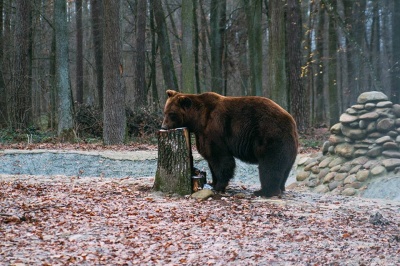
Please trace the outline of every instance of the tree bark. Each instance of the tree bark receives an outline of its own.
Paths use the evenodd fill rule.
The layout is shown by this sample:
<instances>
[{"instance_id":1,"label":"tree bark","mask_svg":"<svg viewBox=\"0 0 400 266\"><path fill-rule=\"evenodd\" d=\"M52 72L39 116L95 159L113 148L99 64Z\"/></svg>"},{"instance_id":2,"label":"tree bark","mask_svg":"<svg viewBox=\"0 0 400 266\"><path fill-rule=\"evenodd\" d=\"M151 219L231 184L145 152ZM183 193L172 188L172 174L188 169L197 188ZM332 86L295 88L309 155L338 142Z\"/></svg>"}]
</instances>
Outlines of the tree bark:
<instances>
[{"instance_id":1,"label":"tree bark","mask_svg":"<svg viewBox=\"0 0 400 266\"><path fill-rule=\"evenodd\" d=\"M400 1L393 1L393 5L394 5L392 18L393 22L392 31L392 54L393 54L391 74L391 100L395 103L400 103Z\"/></svg>"},{"instance_id":2,"label":"tree bark","mask_svg":"<svg viewBox=\"0 0 400 266\"><path fill-rule=\"evenodd\" d=\"M103 136L104 144L109 145L123 144L125 137L126 122L125 101L125 91L122 85L123 66L121 60L121 42L120 13L120 0L103 0L104 20L103 56L104 60L103 74L104 78L104 97Z\"/></svg>"},{"instance_id":3,"label":"tree bark","mask_svg":"<svg viewBox=\"0 0 400 266\"><path fill-rule=\"evenodd\" d=\"M286 110L288 110L289 100L285 63L285 30L284 9L286 1L280 0L270 0L268 8L270 21L269 24L268 57L268 82L270 98Z\"/></svg>"},{"instance_id":4,"label":"tree bark","mask_svg":"<svg viewBox=\"0 0 400 266\"><path fill-rule=\"evenodd\" d=\"M225 43L225 31L226 9L226 0L211 0L210 22L211 34L210 44L211 50L211 90L220 94L224 94L224 84L223 63L223 59Z\"/></svg>"},{"instance_id":5,"label":"tree bark","mask_svg":"<svg viewBox=\"0 0 400 266\"><path fill-rule=\"evenodd\" d=\"M245 0L244 2L246 9L246 15L248 36L249 56L250 82L251 90L250 88L251 95L261 96L262 94L262 33L262 0Z\"/></svg>"},{"instance_id":6,"label":"tree bark","mask_svg":"<svg viewBox=\"0 0 400 266\"><path fill-rule=\"evenodd\" d=\"M182 63L181 82L181 86L182 92L187 93L195 93L195 73L194 50L194 41L193 31L194 27L193 22L193 0L186 0L182 2L181 18L182 32L182 46L181 44L182 52Z\"/></svg>"},{"instance_id":7,"label":"tree bark","mask_svg":"<svg viewBox=\"0 0 400 266\"><path fill-rule=\"evenodd\" d=\"M98 105L101 111L103 111L104 94L103 89L104 80L103 73L103 27L102 22L103 24L103 0L91 0L91 12L92 28L93 36L94 54L96 69L96 84L98 99Z\"/></svg>"},{"instance_id":8,"label":"tree bark","mask_svg":"<svg viewBox=\"0 0 400 266\"><path fill-rule=\"evenodd\" d=\"M328 103L329 103L328 107L329 109L328 113L328 117L329 127L339 122L339 118L340 114L339 112L340 108L340 103L338 95L338 88L337 83L338 77L337 72L337 68L338 56L337 58L338 51L338 47L337 30L336 32L337 25L335 19L331 17L328 22L327 40L328 48L327 60L326 63L328 67L327 72L328 77L327 82L328 92L329 98ZM331 7L337 12L337 6L336 1L331 3Z\"/></svg>"},{"instance_id":9,"label":"tree bark","mask_svg":"<svg viewBox=\"0 0 400 266\"><path fill-rule=\"evenodd\" d=\"M67 141L73 141L74 137L73 130L73 114L72 93L70 85L70 80L68 60L69 60L68 47L68 30L66 6L66 0L56 0L54 7L54 18L56 45L56 82L58 97L58 136Z\"/></svg>"},{"instance_id":10,"label":"tree bark","mask_svg":"<svg viewBox=\"0 0 400 266\"><path fill-rule=\"evenodd\" d=\"M12 111L9 113L11 116L12 127L20 130L25 129L32 124L32 106L31 102L32 98L31 73L32 51L31 43L32 39L32 12L31 0L17 0L16 4L14 45L15 49L14 68L11 99L10 107Z\"/></svg>"},{"instance_id":11,"label":"tree bark","mask_svg":"<svg viewBox=\"0 0 400 266\"><path fill-rule=\"evenodd\" d=\"M136 49L136 59L135 57L136 64L135 95L133 104L135 109L139 109L147 106L147 90L145 73L146 65L146 34L146 24L147 4L147 0L138 1L137 8L137 26Z\"/></svg>"},{"instance_id":12,"label":"tree bark","mask_svg":"<svg viewBox=\"0 0 400 266\"><path fill-rule=\"evenodd\" d=\"M287 61L288 83L290 88L291 98L290 110L297 124L297 128L302 132L309 128L309 116L308 95L301 78L301 69L302 65L301 60L301 47L302 27L302 23L300 5L300 0L288 0L287 4L286 27L287 51Z\"/></svg>"},{"instance_id":13,"label":"tree bark","mask_svg":"<svg viewBox=\"0 0 400 266\"><path fill-rule=\"evenodd\" d=\"M157 70L156 65L157 51L158 45L156 41L156 32L154 20L154 12L152 7L150 7L150 13L149 11L150 18L151 40L151 57L150 68L151 70L150 77L152 97L152 101L156 109L160 108L159 107L159 100L157 86Z\"/></svg>"},{"instance_id":14,"label":"tree bark","mask_svg":"<svg viewBox=\"0 0 400 266\"><path fill-rule=\"evenodd\" d=\"M172 55L169 41L167 25L166 25L164 12L162 6L161 0L152 0L152 6L157 27L158 42L160 49L160 53L162 69L163 74L164 78L165 84L168 89L172 89L178 91L179 89L174 67L172 59Z\"/></svg>"},{"instance_id":15,"label":"tree bark","mask_svg":"<svg viewBox=\"0 0 400 266\"><path fill-rule=\"evenodd\" d=\"M82 15L82 0L77 0L75 1L76 7L76 50L77 48L76 55L76 101L79 105L83 103L83 38Z\"/></svg>"},{"instance_id":16,"label":"tree bark","mask_svg":"<svg viewBox=\"0 0 400 266\"><path fill-rule=\"evenodd\" d=\"M4 47L3 38L4 34L3 27L3 1L5 0L0 0L0 95L2 95L0 98L0 127L2 127L6 126L7 122L7 96L4 79L4 69L3 65L4 51Z\"/></svg>"},{"instance_id":17,"label":"tree bark","mask_svg":"<svg viewBox=\"0 0 400 266\"><path fill-rule=\"evenodd\" d=\"M178 129L165 131L164 129L158 132L158 162L154 185L154 189L157 191L176 193L180 195L187 195L192 193L192 185L191 180L193 165L193 161L191 151L190 132L185 128L180 128Z\"/></svg>"}]
</instances>

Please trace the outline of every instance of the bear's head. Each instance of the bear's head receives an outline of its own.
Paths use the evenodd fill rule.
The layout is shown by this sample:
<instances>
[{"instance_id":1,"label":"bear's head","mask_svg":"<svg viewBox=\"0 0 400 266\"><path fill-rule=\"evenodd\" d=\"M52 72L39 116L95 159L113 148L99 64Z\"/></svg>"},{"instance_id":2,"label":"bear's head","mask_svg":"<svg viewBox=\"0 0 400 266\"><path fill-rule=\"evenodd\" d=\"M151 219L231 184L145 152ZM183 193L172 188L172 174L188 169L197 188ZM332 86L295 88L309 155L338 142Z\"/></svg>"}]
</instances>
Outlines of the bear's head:
<instances>
[{"instance_id":1,"label":"bear's head","mask_svg":"<svg viewBox=\"0 0 400 266\"><path fill-rule=\"evenodd\" d=\"M188 127L188 122L189 124L187 113L192 106L192 100L188 96L173 90L167 90L166 92L168 96L164 109L164 117L163 122L161 128L166 130L175 128L184 127Z\"/></svg>"}]
</instances>

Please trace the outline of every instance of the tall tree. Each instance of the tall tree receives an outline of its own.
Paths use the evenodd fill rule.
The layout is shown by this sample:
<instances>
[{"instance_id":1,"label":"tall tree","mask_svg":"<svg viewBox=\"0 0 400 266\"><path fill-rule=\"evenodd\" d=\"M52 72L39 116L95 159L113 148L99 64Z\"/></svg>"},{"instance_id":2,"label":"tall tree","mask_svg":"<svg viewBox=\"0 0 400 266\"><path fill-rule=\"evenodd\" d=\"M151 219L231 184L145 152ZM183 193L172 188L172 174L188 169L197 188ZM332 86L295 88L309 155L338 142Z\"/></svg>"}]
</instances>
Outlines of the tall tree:
<instances>
[{"instance_id":1,"label":"tall tree","mask_svg":"<svg viewBox=\"0 0 400 266\"><path fill-rule=\"evenodd\" d=\"M67 17L66 0L55 0L54 5L54 16L55 34L56 56L56 71L55 75L58 98L58 134L64 141L72 141L74 137L73 130L73 110L72 91L70 85L69 61L68 40L68 30Z\"/></svg>"},{"instance_id":2,"label":"tall tree","mask_svg":"<svg viewBox=\"0 0 400 266\"><path fill-rule=\"evenodd\" d=\"M98 99L98 104L101 110L103 110L103 94L104 96L103 87L104 82L103 73L103 0L91 0L91 11L92 29L93 35L94 53L96 69L96 84Z\"/></svg>"},{"instance_id":3,"label":"tall tree","mask_svg":"<svg viewBox=\"0 0 400 266\"><path fill-rule=\"evenodd\" d=\"M323 75L324 71L322 62L323 60L323 49L325 29L326 22L325 24L326 13L324 5L319 2L315 3L315 12L317 13L315 16L316 23L315 24L315 37L313 41L315 41L315 49L313 59L316 63L314 66L315 80L314 78L313 95L314 106L313 113L313 126L320 126L325 123L326 119L326 106L324 100L327 100L327 95L324 95L324 90Z\"/></svg>"},{"instance_id":4,"label":"tall tree","mask_svg":"<svg viewBox=\"0 0 400 266\"><path fill-rule=\"evenodd\" d=\"M208 80L210 79L209 76L208 71L210 64L208 56L208 49L207 40L211 40L210 35L208 28L208 24L207 15L204 6L203 0L199 0L200 21L201 29L199 39L200 37L201 47L201 69L199 72L201 73L200 78L202 79L201 86L199 92L204 91L206 91L210 89L208 84L209 84Z\"/></svg>"},{"instance_id":5,"label":"tall tree","mask_svg":"<svg viewBox=\"0 0 400 266\"><path fill-rule=\"evenodd\" d=\"M141 108L147 105L147 90L145 73L146 65L146 29L147 0L138 1L137 8L137 25L136 48L136 72L135 89L134 108Z\"/></svg>"},{"instance_id":6,"label":"tall tree","mask_svg":"<svg viewBox=\"0 0 400 266\"><path fill-rule=\"evenodd\" d=\"M83 38L82 15L82 0L77 0L75 1L76 9L76 101L79 105L83 103Z\"/></svg>"},{"instance_id":7,"label":"tall tree","mask_svg":"<svg viewBox=\"0 0 400 266\"><path fill-rule=\"evenodd\" d=\"M301 68L302 64L301 59L301 48L302 26L302 22L300 6L300 0L287 0L286 21L287 59L288 85L290 89L291 97L290 110L297 124L298 129L301 131L308 129L309 125L309 116L308 95L301 78Z\"/></svg>"},{"instance_id":8,"label":"tall tree","mask_svg":"<svg viewBox=\"0 0 400 266\"><path fill-rule=\"evenodd\" d=\"M392 55L391 80L391 100L396 103L400 103L400 1L393 0L393 4L394 6L392 16L393 23L392 30L392 51L393 55Z\"/></svg>"},{"instance_id":9,"label":"tall tree","mask_svg":"<svg viewBox=\"0 0 400 266\"><path fill-rule=\"evenodd\" d=\"M322 52L323 57L321 61L323 68L323 79L324 99L323 97L325 111L326 115L326 121L329 127L333 125L339 121L339 103L337 83L337 70L336 66L337 62L337 35L335 19L337 17L329 17L328 12L324 12L323 41L322 47L323 51ZM337 9L336 2L332 2L330 6L326 9L335 10L335 15Z\"/></svg>"},{"instance_id":10,"label":"tall tree","mask_svg":"<svg viewBox=\"0 0 400 266\"><path fill-rule=\"evenodd\" d=\"M32 4L30 0L16 0L15 28L14 43L15 52L12 90L10 107L12 112L10 112L12 125L15 129L25 129L32 124L32 106L31 102L32 96L31 78L32 48Z\"/></svg>"},{"instance_id":11,"label":"tall tree","mask_svg":"<svg viewBox=\"0 0 400 266\"><path fill-rule=\"evenodd\" d=\"M368 89L362 83L368 75L364 73L363 63L366 59L367 55L363 53L366 43L365 29L366 15L365 9L367 4L365 0L343 0L345 20L346 29L345 27L346 38L348 42L347 46L348 54L348 69L350 93L349 97L351 102L355 102L360 93Z\"/></svg>"},{"instance_id":12,"label":"tall tree","mask_svg":"<svg viewBox=\"0 0 400 266\"><path fill-rule=\"evenodd\" d=\"M161 63L163 75L165 84L167 88L175 90L179 90L178 82L176 77L175 70L173 63L171 49L168 35L168 31L165 19L165 17L162 5L161 0L151 0L155 19L157 28L156 29L158 37L158 43L160 50Z\"/></svg>"},{"instance_id":13,"label":"tall tree","mask_svg":"<svg viewBox=\"0 0 400 266\"><path fill-rule=\"evenodd\" d=\"M225 94L225 86L223 70L223 60L225 41L225 32L226 10L226 0L211 0L210 9L210 24L211 34L210 38L211 56L211 89L216 92L220 94Z\"/></svg>"},{"instance_id":14,"label":"tall tree","mask_svg":"<svg viewBox=\"0 0 400 266\"><path fill-rule=\"evenodd\" d=\"M182 67L181 88L183 92L188 93L195 93L195 74L194 41L194 28L193 21L194 23L193 2L195 0L187 0L182 2L181 18L182 32L182 43L181 47L182 53Z\"/></svg>"},{"instance_id":15,"label":"tall tree","mask_svg":"<svg viewBox=\"0 0 400 266\"><path fill-rule=\"evenodd\" d=\"M260 96L262 95L262 34L262 0L244 0L246 11L246 15L248 35L249 59L251 95L255 95Z\"/></svg>"},{"instance_id":16,"label":"tall tree","mask_svg":"<svg viewBox=\"0 0 400 266\"><path fill-rule=\"evenodd\" d=\"M268 25L269 29L268 50L268 82L270 98L287 110L289 105L289 97L286 74L285 57L285 25L284 14L286 1L282 0L270 0L268 8L269 14L269 21Z\"/></svg>"},{"instance_id":17,"label":"tall tree","mask_svg":"<svg viewBox=\"0 0 400 266\"><path fill-rule=\"evenodd\" d=\"M7 97L4 79L3 67L4 47L3 42L4 38L3 23L3 4L4 0L0 0L0 95L2 95L0 98L0 126L5 126L7 123Z\"/></svg>"},{"instance_id":18,"label":"tall tree","mask_svg":"<svg viewBox=\"0 0 400 266\"><path fill-rule=\"evenodd\" d=\"M199 42L200 34L198 24L198 20L197 22L198 17L197 15L198 5L197 1L193 1L193 17L194 37L194 57L195 79L196 87L195 91L198 93L201 93L200 78L199 56L199 48L200 40Z\"/></svg>"},{"instance_id":19,"label":"tall tree","mask_svg":"<svg viewBox=\"0 0 400 266\"><path fill-rule=\"evenodd\" d=\"M120 15L120 0L103 0L104 22L103 54L104 64L103 70L104 82L104 95L103 130L103 142L107 145L123 144L125 137L126 122L125 101L125 91L122 85L123 70L121 56L121 38Z\"/></svg>"},{"instance_id":20,"label":"tall tree","mask_svg":"<svg viewBox=\"0 0 400 266\"><path fill-rule=\"evenodd\" d=\"M151 50L150 69L151 73L150 74L150 82L151 86L152 98L154 105L157 109L159 106L159 101L157 87L156 62L157 54L157 50L158 46L156 40L156 32L154 18L154 12L152 7L150 7L150 11L149 14L150 18L151 40Z\"/></svg>"}]
</instances>

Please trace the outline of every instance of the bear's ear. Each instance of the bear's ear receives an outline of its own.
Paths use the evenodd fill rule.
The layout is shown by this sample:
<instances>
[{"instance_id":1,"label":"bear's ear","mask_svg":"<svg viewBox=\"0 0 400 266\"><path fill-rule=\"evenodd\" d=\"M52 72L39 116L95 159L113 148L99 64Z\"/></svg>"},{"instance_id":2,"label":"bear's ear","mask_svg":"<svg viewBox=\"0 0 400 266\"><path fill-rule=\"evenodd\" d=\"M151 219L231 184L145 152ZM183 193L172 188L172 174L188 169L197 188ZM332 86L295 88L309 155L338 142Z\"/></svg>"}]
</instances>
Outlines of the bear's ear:
<instances>
[{"instance_id":1,"label":"bear's ear","mask_svg":"<svg viewBox=\"0 0 400 266\"><path fill-rule=\"evenodd\" d=\"M192 105L192 100L189 98L184 96L180 96L178 101L181 107L185 109L189 109Z\"/></svg>"},{"instance_id":2,"label":"bear's ear","mask_svg":"<svg viewBox=\"0 0 400 266\"><path fill-rule=\"evenodd\" d=\"M173 90L167 90L166 93L169 98L172 97L178 93L179 92L177 92Z\"/></svg>"}]
</instances>

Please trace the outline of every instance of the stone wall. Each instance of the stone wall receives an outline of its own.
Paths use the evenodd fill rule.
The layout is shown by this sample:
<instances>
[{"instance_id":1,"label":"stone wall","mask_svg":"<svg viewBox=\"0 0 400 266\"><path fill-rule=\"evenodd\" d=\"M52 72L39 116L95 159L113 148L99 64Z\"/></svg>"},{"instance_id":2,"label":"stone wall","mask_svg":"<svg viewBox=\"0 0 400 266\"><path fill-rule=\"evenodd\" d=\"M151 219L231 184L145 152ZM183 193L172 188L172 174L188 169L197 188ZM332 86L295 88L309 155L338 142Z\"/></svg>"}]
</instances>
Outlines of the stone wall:
<instances>
[{"instance_id":1,"label":"stone wall","mask_svg":"<svg viewBox=\"0 0 400 266\"><path fill-rule=\"evenodd\" d=\"M372 91L363 93L359 96L356 104L347 109L345 113L340 116L340 123L333 125L330 130L331 134L328 141L323 144L321 153L315 154L311 157L304 157L299 160L295 186L302 186L314 192L348 196L359 195L366 189L371 182L390 173L397 174L400 170L400 105L391 103L383 92Z\"/></svg>"}]
</instances>

